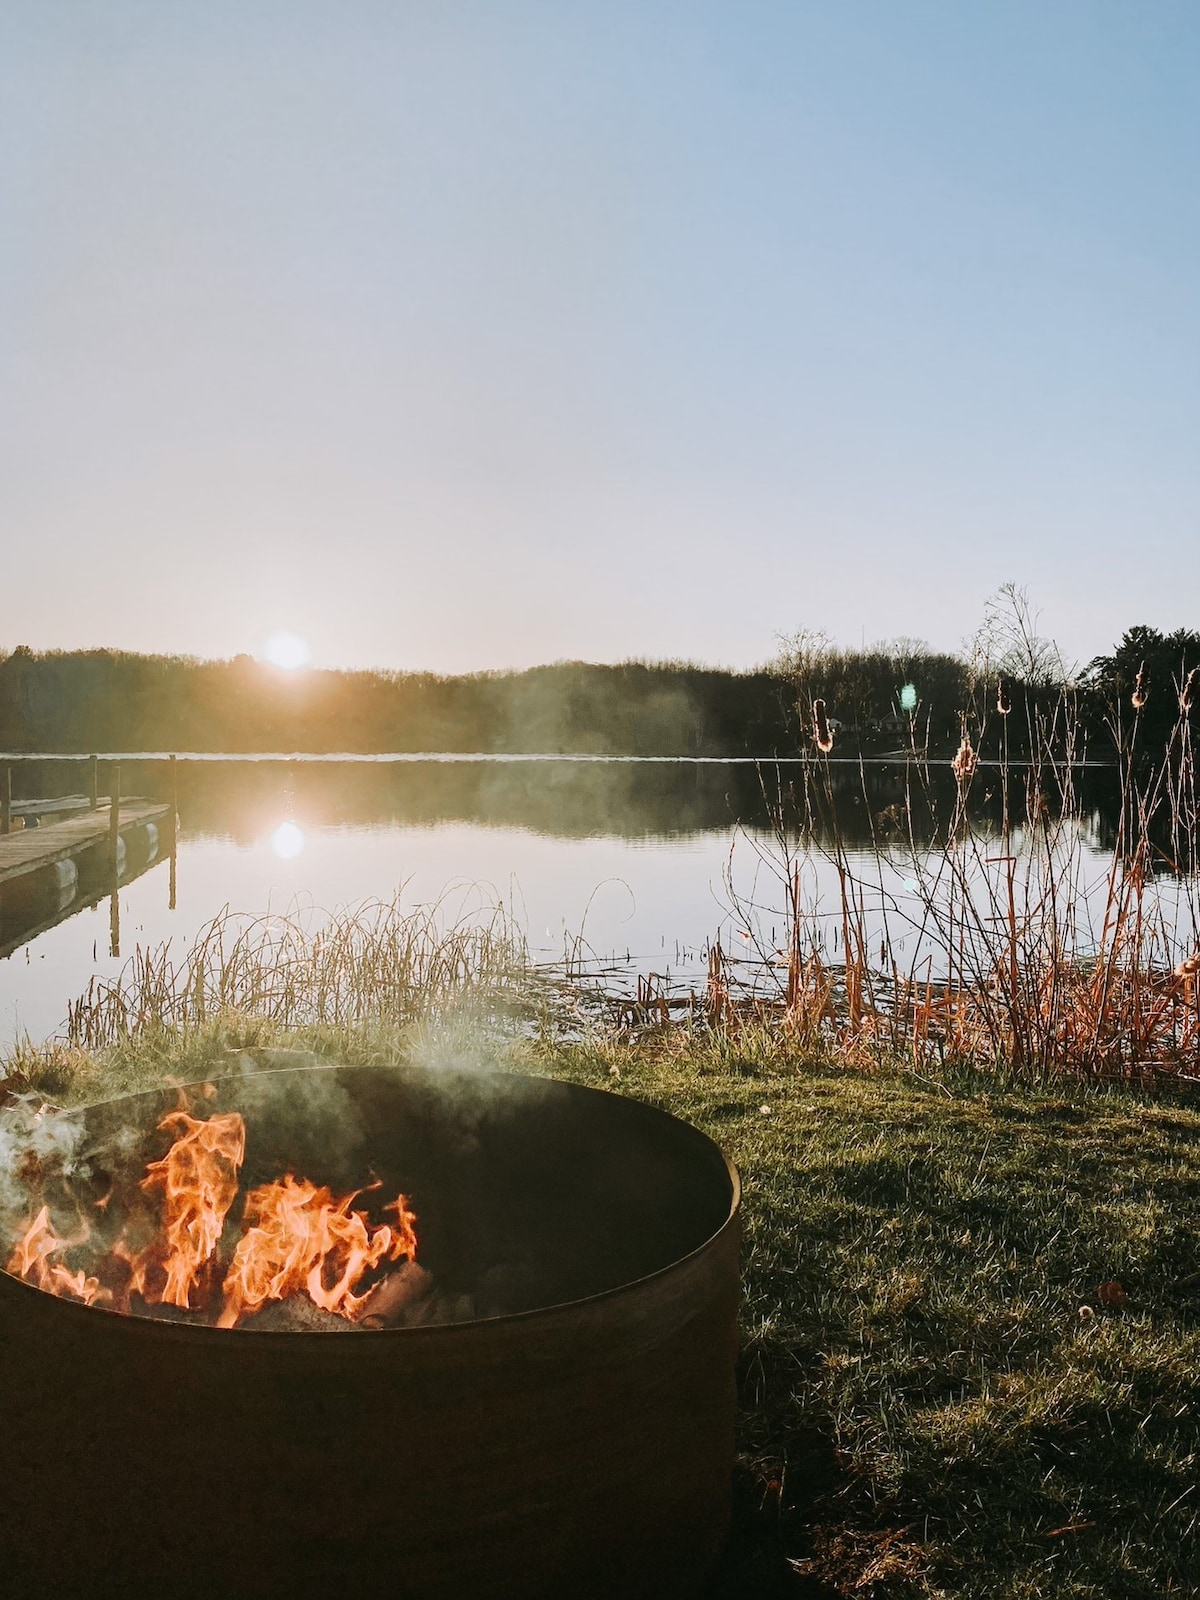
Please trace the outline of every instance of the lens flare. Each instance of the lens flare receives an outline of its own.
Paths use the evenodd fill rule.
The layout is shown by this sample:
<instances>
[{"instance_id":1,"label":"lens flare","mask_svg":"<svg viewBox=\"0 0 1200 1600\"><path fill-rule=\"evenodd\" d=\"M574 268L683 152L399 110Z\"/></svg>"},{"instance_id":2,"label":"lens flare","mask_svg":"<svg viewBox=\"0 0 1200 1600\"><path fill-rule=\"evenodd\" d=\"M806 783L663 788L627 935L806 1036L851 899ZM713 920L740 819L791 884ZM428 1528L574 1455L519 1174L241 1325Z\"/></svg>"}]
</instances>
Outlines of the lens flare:
<instances>
[{"instance_id":1,"label":"lens flare","mask_svg":"<svg viewBox=\"0 0 1200 1600\"><path fill-rule=\"evenodd\" d=\"M305 843L303 834L298 826L291 822L284 822L277 827L271 836L270 845L272 852L280 859L286 861L295 860L303 850Z\"/></svg>"},{"instance_id":2,"label":"lens flare","mask_svg":"<svg viewBox=\"0 0 1200 1600\"><path fill-rule=\"evenodd\" d=\"M306 641L294 633L288 632L280 632L271 636L262 649L262 658L273 666L286 670L294 670L307 666L311 658L311 651Z\"/></svg>"}]
</instances>

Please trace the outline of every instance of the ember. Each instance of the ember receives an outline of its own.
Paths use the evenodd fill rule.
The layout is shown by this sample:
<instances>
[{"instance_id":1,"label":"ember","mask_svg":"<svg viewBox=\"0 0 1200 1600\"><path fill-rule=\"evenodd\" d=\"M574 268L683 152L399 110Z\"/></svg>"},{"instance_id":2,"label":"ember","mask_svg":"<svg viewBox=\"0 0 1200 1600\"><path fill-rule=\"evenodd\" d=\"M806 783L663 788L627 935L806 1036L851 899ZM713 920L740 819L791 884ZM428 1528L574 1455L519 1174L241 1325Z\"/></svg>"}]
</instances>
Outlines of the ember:
<instances>
[{"instance_id":1,"label":"ember","mask_svg":"<svg viewBox=\"0 0 1200 1600\"><path fill-rule=\"evenodd\" d=\"M220 1280L220 1315L207 1316L215 1301L221 1242L226 1220L239 1192L238 1175L245 1156L245 1122L237 1111L200 1119L178 1109L159 1121L159 1130L176 1132L165 1157L148 1164L140 1190L162 1196L162 1225L149 1244L135 1252L123 1233L95 1263L96 1276L51 1259L86 1244L90 1232L85 1222L74 1239L61 1238L54 1230L47 1205L43 1205L12 1252L7 1271L50 1294L128 1311L161 1305L202 1312L220 1328L232 1328L268 1303L305 1295L318 1309L357 1322L381 1282L375 1277L360 1294L365 1280L385 1263L413 1262L416 1254L415 1216L403 1194L384 1210L395 1215L395 1224L372 1225L365 1211L350 1209L362 1190L338 1198L328 1189L291 1175L251 1190L245 1200L242 1235ZM95 1207L103 1211L111 1197L105 1194ZM125 1279L120 1294L107 1286Z\"/></svg>"}]
</instances>

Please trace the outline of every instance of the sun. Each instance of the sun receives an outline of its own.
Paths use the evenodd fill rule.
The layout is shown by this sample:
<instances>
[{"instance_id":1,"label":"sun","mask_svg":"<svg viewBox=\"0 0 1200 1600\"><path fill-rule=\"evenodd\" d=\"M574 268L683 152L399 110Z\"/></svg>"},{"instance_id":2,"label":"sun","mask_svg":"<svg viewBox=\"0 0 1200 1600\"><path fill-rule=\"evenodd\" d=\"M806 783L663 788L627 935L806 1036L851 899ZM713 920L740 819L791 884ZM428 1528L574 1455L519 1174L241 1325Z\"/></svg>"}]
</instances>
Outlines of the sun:
<instances>
[{"instance_id":1,"label":"sun","mask_svg":"<svg viewBox=\"0 0 1200 1600\"><path fill-rule=\"evenodd\" d=\"M273 666L286 670L295 670L308 665L311 659L311 651L306 641L296 634L289 632L279 632L272 635L265 644L261 652L262 658Z\"/></svg>"}]
</instances>

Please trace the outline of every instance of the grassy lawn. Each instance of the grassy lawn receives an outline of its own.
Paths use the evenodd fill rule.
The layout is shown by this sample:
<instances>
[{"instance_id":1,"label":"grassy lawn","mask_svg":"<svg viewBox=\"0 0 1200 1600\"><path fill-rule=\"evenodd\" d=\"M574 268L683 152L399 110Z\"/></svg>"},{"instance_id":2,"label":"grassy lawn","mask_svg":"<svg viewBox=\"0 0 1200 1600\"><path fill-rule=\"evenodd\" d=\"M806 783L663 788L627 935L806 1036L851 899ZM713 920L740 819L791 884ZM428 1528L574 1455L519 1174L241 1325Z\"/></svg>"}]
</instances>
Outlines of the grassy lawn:
<instances>
[{"instance_id":1,"label":"grassy lawn","mask_svg":"<svg viewBox=\"0 0 1200 1600\"><path fill-rule=\"evenodd\" d=\"M628 1043L511 1046L508 1063L651 1100L704 1127L739 1163L745 1187L745 1292L736 1532L713 1596L1161 1597L1200 1594L1200 1110L1148 1098L1058 1085L1042 1090L976 1075L934 1082L896 1073L865 1076L799 1060L765 1036L729 1042L676 1029ZM46 1090L88 1100L164 1076L203 1076L228 1040L214 1029L112 1054L102 1070L75 1058L43 1069ZM402 1037L365 1030L288 1037L334 1059L395 1059L408 1049ZM234 1043L270 1037L254 1027Z\"/></svg>"}]
</instances>

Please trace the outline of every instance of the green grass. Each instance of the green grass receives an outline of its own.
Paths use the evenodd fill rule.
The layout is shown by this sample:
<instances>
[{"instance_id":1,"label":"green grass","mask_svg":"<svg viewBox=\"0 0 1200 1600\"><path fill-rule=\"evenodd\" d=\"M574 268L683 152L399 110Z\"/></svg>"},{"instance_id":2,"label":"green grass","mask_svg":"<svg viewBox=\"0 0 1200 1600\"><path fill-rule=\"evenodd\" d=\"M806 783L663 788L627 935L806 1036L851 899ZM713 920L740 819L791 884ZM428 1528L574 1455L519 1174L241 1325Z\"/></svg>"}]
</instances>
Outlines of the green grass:
<instances>
[{"instance_id":1,"label":"green grass","mask_svg":"<svg viewBox=\"0 0 1200 1600\"><path fill-rule=\"evenodd\" d=\"M1059 1084L1044 1092L994 1074L921 1081L902 1072L862 1075L797 1059L766 1031L731 1040L676 1028L631 1042L512 1041L495 1046L496 1063L600 1085L658 1103L705 1128L738 1161L745 1187L745 1291L736 1528L714 1595L1078 1597L1193 1596L1200 1590L1200 1113L1186 1105ZM373 1061L460 1051L469 1035L381 1026L284 1032L266 1023L223 1020L180 1035L163 1033L92 1058L73 1052L22 1063L51 1092L86 1100L151 1082L210 1073L226 1048L297 1043L331 1059ZM1125 1303L1105 1306L1097 1290L1118 1283Z\"/></svg>"}]
</instances>

